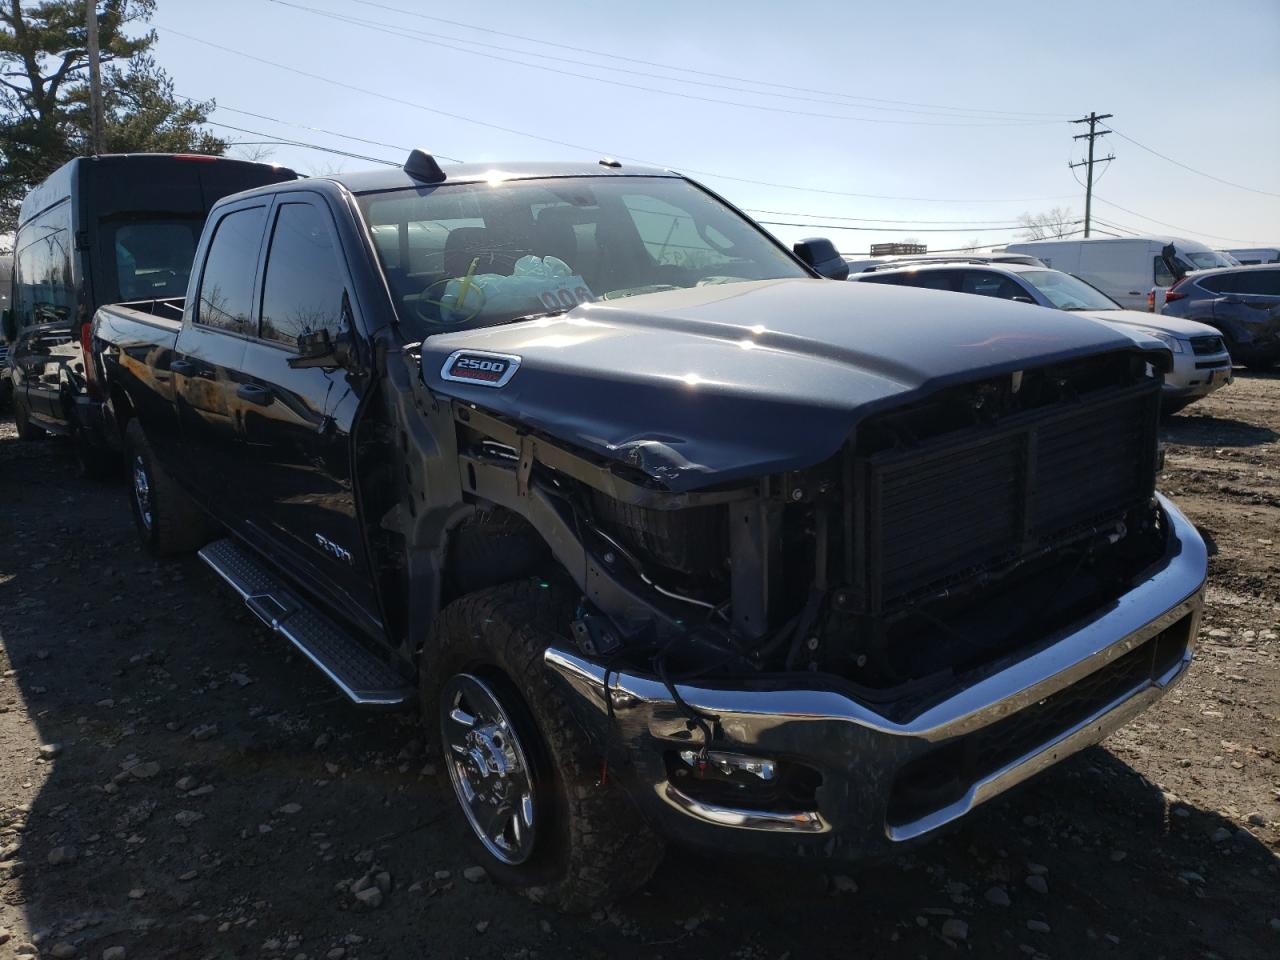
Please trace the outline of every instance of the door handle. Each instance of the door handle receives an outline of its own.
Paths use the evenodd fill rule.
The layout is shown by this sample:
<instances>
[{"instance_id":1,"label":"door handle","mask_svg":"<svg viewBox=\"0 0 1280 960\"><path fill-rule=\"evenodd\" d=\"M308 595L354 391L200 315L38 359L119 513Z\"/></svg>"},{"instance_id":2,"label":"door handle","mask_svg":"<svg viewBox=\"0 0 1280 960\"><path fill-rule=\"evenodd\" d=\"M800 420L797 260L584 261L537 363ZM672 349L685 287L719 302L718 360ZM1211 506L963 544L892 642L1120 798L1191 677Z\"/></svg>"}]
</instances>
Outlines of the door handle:
<instances>
[{"instance_id":1,"label":"door handle","mask_svg":"<svg viewBox=\"0 0 1280 960\"><path fill-rule=\"evenodd\" d=\"M255 384L244 384L239 387L236 394L238 398L259 406L268 406L272 403L274 398L273 391L267 387Z\"/></svg>"}]
</instances>

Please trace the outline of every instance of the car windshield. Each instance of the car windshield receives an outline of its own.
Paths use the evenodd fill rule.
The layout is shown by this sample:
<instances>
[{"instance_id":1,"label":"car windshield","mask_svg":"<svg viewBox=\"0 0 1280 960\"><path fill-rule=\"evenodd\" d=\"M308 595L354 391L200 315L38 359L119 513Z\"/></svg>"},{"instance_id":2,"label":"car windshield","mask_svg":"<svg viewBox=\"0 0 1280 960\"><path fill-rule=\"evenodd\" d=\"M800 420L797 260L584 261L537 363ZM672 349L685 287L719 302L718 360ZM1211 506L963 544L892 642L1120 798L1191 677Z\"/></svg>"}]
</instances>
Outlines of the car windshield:
<instances>
[{"instance_id":1,"label":"car windshield","mask_svg":"<svg viewBox=\"0 0 1280 960\"><path fill-rule=\"evenodd\" d=\"M1017 276L1033 286L1049 300L1054 307L1066 310L1092 310L1101 311L1123 309L1117 303L1089 284L1067 273L1053 270L1020 272Z\"/></svg>"},{"instance_id":2,"label":"car windshield","mask_svg":"<svg viewBox=\"0 0 1280 960\"><path fill-rule=\"evenodd\" d=\"M562 311L580 303L713 284L810 276L791 257L756 226L692 184L678 178L601 176L452 184L364 194L358 200L406 331L419 338L449 330L498 324L533 315Z\"/></svg>"},{"instance_id":3,"label":"car windshield","mask_svg":"<svg viewBox=\"0 0 1280 960\"><path fill-rule=\"evenodd\" d=\"M1190 263L1192 269L1197 270L1231 266L1236 265L1228 257L1217 251L1207 251L1199 252L1179 251L1179 256Z\"/></svg>"}]
</instances>

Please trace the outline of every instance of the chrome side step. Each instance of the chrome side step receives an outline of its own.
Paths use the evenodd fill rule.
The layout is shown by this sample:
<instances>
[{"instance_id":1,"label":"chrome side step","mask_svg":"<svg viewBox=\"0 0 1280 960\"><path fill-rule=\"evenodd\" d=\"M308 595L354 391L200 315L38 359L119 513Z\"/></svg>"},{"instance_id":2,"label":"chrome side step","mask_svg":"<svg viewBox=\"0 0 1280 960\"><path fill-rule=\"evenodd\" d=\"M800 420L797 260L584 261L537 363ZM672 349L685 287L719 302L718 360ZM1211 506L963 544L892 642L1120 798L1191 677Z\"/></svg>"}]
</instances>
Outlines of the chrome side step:
<instances>
[{"instance_id":1,"label":"chrome side step","mask_svg":"<svg viewBox=\"0 0 1280 960\"><path fill-rule=\"evenodd\" d=\"M264 624L287 639L312 662L355 704L368 707L393 708L409 706L414 702L415 690L393 669L332 621L290 590L250 551L229 537L207 545L199 551L199 556L242 597L249 608Z\"/></svg>"}]
</instances>

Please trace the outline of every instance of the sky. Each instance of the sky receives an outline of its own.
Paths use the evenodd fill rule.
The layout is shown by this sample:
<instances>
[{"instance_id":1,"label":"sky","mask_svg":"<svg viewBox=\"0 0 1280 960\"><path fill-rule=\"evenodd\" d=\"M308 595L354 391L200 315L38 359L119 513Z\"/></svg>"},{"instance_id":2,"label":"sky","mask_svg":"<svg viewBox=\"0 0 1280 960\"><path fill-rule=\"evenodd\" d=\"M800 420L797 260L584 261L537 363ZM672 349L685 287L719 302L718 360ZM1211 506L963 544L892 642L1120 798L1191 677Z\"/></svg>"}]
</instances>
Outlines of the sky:
<instances>
[{"instance_id":1,"label":"sky","mask_svg":"<svg viewBox=\"0 0 1280 960\"><path fill-rule=\"evenodd\" d=\"M290 139L401 163L412 146L471 162L618 157L686 172L763 221L786 243L807 236L830 236L842 252L861 253L872 243L915 238L935 250L1012 241L1018 216L1064 206L1084 216L1083 170L1067 167L1084 156L1083 125L1067 122L1093 112L1114 114L1096 152L1116 158L1096 168L1094 228L1115 233L1184 236L1224 249L1280 242L1280 0L1162 0L1161 4L1089 0L1068 3L917 0L912 3L814 2L796 5L749 0L612 5L578 0L449 4L419 0L157 0L155 55L184 96L217 101L217 134L245 143L233 156L259 150L254 141ZM267 159L309 173L358 170L374 163L294 146L275 145Z\"/></svg>"}]
</instances>

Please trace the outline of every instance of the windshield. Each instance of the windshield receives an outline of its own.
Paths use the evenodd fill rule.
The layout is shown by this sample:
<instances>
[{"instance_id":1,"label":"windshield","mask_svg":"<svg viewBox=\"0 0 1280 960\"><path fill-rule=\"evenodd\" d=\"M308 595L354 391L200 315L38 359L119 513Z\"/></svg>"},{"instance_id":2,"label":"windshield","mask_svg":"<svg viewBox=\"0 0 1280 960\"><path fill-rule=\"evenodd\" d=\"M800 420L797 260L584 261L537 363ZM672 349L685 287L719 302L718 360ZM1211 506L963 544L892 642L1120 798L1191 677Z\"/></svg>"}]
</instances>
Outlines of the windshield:
<instances>
[{"instance_id":1,"label":"windshield","mask_svg":"<svg viewBox=\"0 0 1280 960\"><path fill-rule=\"evenodd\" d=\"M1214 251L1193 252L1187 251L1178 251L1180 258L1190 262L1192 269L1197 270L1231 266L1236 265L1220 252Z\"/></svg>"},{"instance_id":2,"label":"windshield","mask_svg":"<svg viewBox=\"0 0 1280 960\"><path fill-rule=\"evenodd\" d=\"M361 195L358 199L407 332L418 338L448 330L497 324L536 314L561 311L585 302L712 284L810 276L788 254L751 223L685 180L657 177L579 177L435 186Z\"/></svg>"},{"instance_id":3,"label":"windshield","mask_svg":"<svg viewBox=\"0 0 1280 960\"><path fill-rule=\"evenodd\" d=\"M1056 308L1067 310L1115 310L1122 309L1117 303L1089 284L1067 273L1051 270L1020 272L1018 276L1041 292Z\"/></svg>"}]
</instances>

